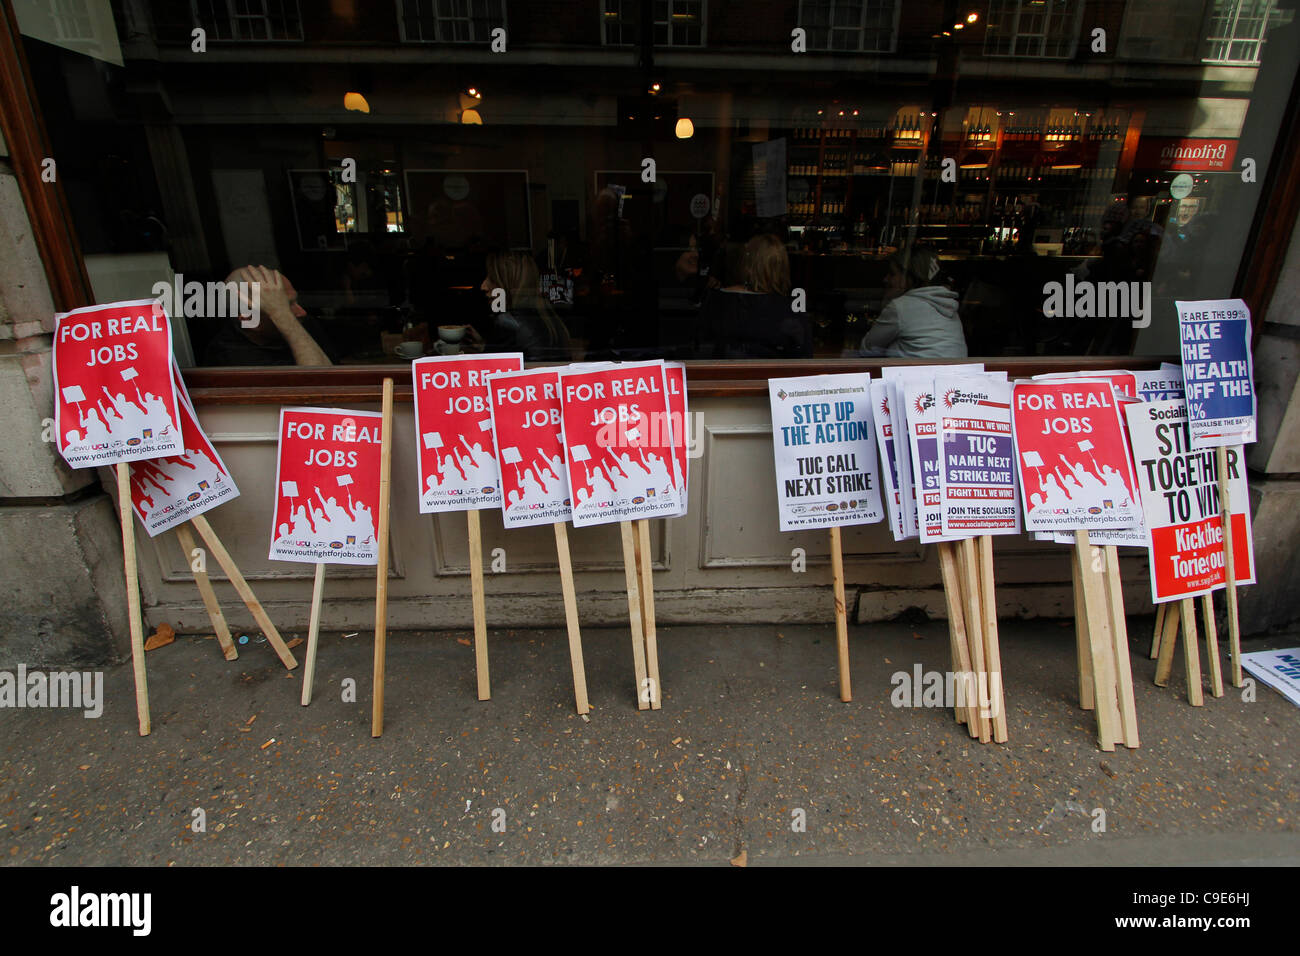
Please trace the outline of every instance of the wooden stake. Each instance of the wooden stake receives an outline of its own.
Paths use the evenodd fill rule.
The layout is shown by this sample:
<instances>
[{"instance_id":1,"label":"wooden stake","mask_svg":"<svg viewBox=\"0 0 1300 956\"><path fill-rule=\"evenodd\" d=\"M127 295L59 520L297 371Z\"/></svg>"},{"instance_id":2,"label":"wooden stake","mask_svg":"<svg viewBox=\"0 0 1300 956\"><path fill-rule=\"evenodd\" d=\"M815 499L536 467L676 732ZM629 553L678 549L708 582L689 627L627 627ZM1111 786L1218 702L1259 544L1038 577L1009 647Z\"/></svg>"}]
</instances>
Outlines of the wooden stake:
<instances>
[{"instance_id":1,"label":"wooden stake","mask_svg":"<svg viewBox=\"0 0 1300 956\"><path fill-rule=\"evenodd\" d=\"M640 593L643 615L647 668L652 709L662 709L662 686L660 681L654 599L653 569L651 563L649 520L643 519L636 521L638 561L640 576Z\"/></svg>"},{"instance_id":2,"label":"wooden stake","mask_svg":"<svg viewBox=\"0 0 1300 956\"><path fill-rule=\"evenodd\" d=\"M1000 743L1006 742L1008 737L996 607L992 539L992 535L982 535L979 539L979 576L982 612L984 617L984 649L986 665L989 673L988 684L990 707L992 711L992 725L993 741Z\"/></svg>"},{"instance_id":3,"label":"wooden stake","mask_svg":"<svg viewBox=\"0 0 1300 956\"><path fill-rule=\"evenodd\" d=\"M1094 684L1095 712L1097 719L1099 748L1111 752L1122 735L1117 701L1115 670L1108 623L1108 615L1100 576L1093 568L1092 549L1086 530L1080 529L1076 531L1075 561L1078 565Z\"/></svg>"},{"instance_id":4,"label":"wooden stake","mask_svg":"<svg viewBox=\"0 0 1300 956\"><path fill-rule=\"evenodd\" d=\"M574 686L576 709L579 714L588 714L589 706L576 600L576 596L566 522L558 522L554 524L558 560L560 572Z\"/></svg>"},{"instance_id":5,"label":"wooden stake","mask_svg":"<svg viewBox=\"0 0 1300 956\"><path fill-rule=\"evenodd\" d=\"M1207 667L1210 673L1212 696L1218 698L1224 696L1224 690L1221 669L1217 635L1217 626L1211 591L1202 596L1202 604L1205 626L1205 632L1207 659Z\"/></svg>"},{"instance_id":6,"label":"wooden stake","mask_svg":"<svg viewBox=\"0 0 1300 956\"><path fill-rule=\"evenodd\" d=\"M1153 632L1150 654L1150 659L1154 660L1158 658L1162 631L1167 604L1162 603L1156 605L1156 617Z\"/></svg>"},{"instance_id":7,"label":"wooden stake","mask_svg":"<svg viewBox=\"0 0 1300 956\"><path fill-rule=\"evenodd\" d=\"M1136 748L1140 745L1139 740L1126 617L1122 594L1117 547L1109 544L1104 550L1106 565L1106 594L1110 615L1109 625L1114 657L1117 687L1117 696L1122 734L1122 741L1128 748Z\"/></svg>"},{"instance_id":8,"label":"wooden stake","mask_svg":"<svg viewBox=\"0 0 1300 956\"><path fill-rule=\"evenodd\" d=\"M281 637L265 610L204 515L198 515L191 519L191 523L198 532L225 572L230 581L249 610L279 658L288 670L293 670L298 666L298 662Z\"/></svg>"},{"instance_id":9,"label":"wooden stake","mask_svg":"<svg viewBox=\"0 0 1300 956\"><path fill-rule=\"evenodd\" d=\"M382 736L386 667L386 628L389 548L394 379L386 377L383 381L381 430L381 449L377 541L376 607L372 719L372 738Z\"/></svg>"},{"instance_id":10,"label":"wooden stake","mask_svg":"<svg viewBox=\"0 0 1300 956\"><path fill-rule=\"evenodd\" d=\"M319 642L319 628L326 564L318 561L315 566L315 572L309 622L306 657L301 698L301 704L305 706L309 705L312 697L315 667Z\"/></svg>"},{"instance_id":11,"label":"wooden stake","mask_svg":"<svg viewBox=\"0 0 1300 956\"><path fill-rule=\"evenodd\" d=\"M955 673L960 674L971 672L965 617L962 608L961 590L956 568L955 547L954 542L938 542L937 547L949 621L950 641L953 653L953 666ZM959 708L958 721L966 724L971 737L978 737L979 723L977 709L969 699L964 709Z\"/></svg>"},{"instance_id":12,"label":"wooden stake","mask_svg":"<svg viewBox=\"0 0 1300 956\"><path fill-rule=\"evenodd\" d=\"M984 652L983 622L980 606L975 540L969 537L955 543L970 655L973 679L966 681L967 693L974 696L978 722L978 739L985 744L991 740L991 726L989 718L979 700L978 687L981 680L988 681Z\"/></svg>"},{"instance_id":13,"label":"wooden stake","mask_svg":"<svg viewBox=\"0 0 1300 956\"><path fill-rule=\"evenodd\" d=\"M1231 681L1234 687L1241 687L1243 679L1240 658L1240 631L1235 571L1233 525L1227 463L1227 449L1221 446L1216 449L1216 456L1219 484L1221 522L1223 530L1228 624L1229 630Z\"/></svg>"},{"instance_id":14,"label":"wooden stake","mask_svg":"<svg viewBox=\"0 0 1300 956\"><path fill-rule=\"evenodd\" d=\"M630 627L632 636L637 705L640 710L648 709L650 705L650 689L647 682L644 640L641 615L641 603L636 565L636 554L635 537L631 521L621 521L620 525L625 569L625 579L628 598Z\"/></svg>"},{"instance_id":15,"label":"wooden stake","mask_svg":"<svg viewBox=\"0 0 1300 956\"><path fill-rule=\"evenodd\" d=\"M238 652L208 576L205 570L194 570L193 554L196 549L195 541L189 527L184 522L176 527L176 533L186 559L190 565L192 573L216 635L217 641L226 661L232 661L238 659Z\"/></svg>"},{"instance_id":16,"label":"wooden stake","mask_svg":"<svg viewBox=\"0 0 1300 956\"><path fill-rule=\"evenodd\" d=\"M1204 702L1199 657L1197 630L1194 598L1185 598L1180 601L1180 610L1186 674L1188 685L1188 701L1194 706L1202 706Z\"/></svg>"},{"instance_id":17,"label":"wooden stake","mask_svg":"<svg viewBox=\"0 0 1300 956\"><path fill-rule=\"evenodd\" d=\"M467 511L469 555L471 575L472 605L478 700L490 700L490 685L488 651L486 631L484 585L480 516L477 510Z\"/></svg>"},{"instance_id":18,"label":"wooden stake","mask_svg":"<svg viewBox=\"0 0 1300 956\"><path fill-rule=\"evenodd\" d=\"M141 606L130 487L129 463L117 462L116 469L118 488L120 521L122 529L126 592L134 679L136 695L139 736L148 736L151 732Z\"/></svg>"},{"instance_id":19,"label":"wooden stake","mask_svg":"<svg viewBox=\"0 0 1300 956\"><path fill-rule=\"evenodd\" d=\"M1164 617L1164 627L1161 639L1159 656L1153 683L1157 686L1163 687L1167 685L1172 673L1180 613L1180 607L1178 602L1166 602L1166 611Z\"/></svg>"},{"instance_id":20,"label":"wooden stake","mask_svg":"<svg viewBox=\"0 0 1300 956\"><path fill-rule=\"evenodd\" d=\"M1073 585L1079 701L1082 709L1092 711L1095 707L1095 693L1092 660L1087 631L1087 614L1084 600L1079 561L1071 559Z\"/></svg>"},{"instance_id":21,"label":"wooden stake","mask_svg":"<svg viewBox=\"0 0 1300 956\"><path fill-rule=\"evenodd\" d=\"M842 702L851 702L852 698L847 625L847 616L840 526L833 526L829 529L832 568L837 648L837 660L840 698Z\"/></svg>"}]
</instances>

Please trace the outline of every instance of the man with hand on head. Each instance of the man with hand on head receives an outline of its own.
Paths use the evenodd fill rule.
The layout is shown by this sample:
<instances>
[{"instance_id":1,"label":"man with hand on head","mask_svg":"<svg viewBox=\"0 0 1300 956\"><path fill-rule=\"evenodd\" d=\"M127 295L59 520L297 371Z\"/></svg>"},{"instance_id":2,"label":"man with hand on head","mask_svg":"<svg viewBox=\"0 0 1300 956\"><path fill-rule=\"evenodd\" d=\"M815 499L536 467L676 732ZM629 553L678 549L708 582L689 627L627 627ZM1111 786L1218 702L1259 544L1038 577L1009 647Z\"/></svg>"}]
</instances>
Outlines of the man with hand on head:
<instances>
[{"instance_id":1,"label":"man with hand on head","mask_svg":"<svg viewBox=\"0 0 1300 956\"><path fill-rule=\"evenodd\" d=\"M287 365L328 366L335 364L317 339L325 338L318 326L296 302L297 292L287 278L274 269L250 265L233 271L226 282L257 283L260 311L247 319L236 317L227 320L209 343L203 353L204 364L216 366ZM246 310L252 304L241 295Z\"/></svg>"}]
</instances>

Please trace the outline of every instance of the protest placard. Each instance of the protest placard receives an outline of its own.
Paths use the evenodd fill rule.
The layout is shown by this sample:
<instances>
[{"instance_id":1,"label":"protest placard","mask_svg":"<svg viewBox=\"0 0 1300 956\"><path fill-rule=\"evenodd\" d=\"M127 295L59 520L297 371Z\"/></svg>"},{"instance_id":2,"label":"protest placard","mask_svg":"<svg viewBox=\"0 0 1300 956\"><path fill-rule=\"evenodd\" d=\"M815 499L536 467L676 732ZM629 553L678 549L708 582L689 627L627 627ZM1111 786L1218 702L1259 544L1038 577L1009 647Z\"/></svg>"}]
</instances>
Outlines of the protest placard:
<instances>
[{"instance_id":1,"label":"protest placard","mask_svg":"<svg viewBox=\"0 0 1300 956\"><path fill-rule=\"evenodd\" d=\"M1137 388L1138 398L1144 401L1159 401L1184 398L1184 387L1181 366L1162 363L1160 370L1145 370L1134 372Z\"/></svg>"},{"instance_id":2,"label":"protest placard","mask_svg":"<svg viewBox=\"0 0 1300 956\"><path fill-rule=\"evenodd\" d=\"M1187 404L1174 400L1130 405L1126 410L1149 541L1152 599L1156 603L1198 596L1227 585L1217 456L1213 449L1193 449ZM1226 449L1232 517L1236 579L1239 584L1254 583L1253 552L1244 462L1240 446Z\"/></svg>"},{"instance_id":3,"label":"protest placard","mask_svg":"<svg viewBox=\"0 0 1300 956\"><path fill-rule=\"evenodd\" d=\"M504 526L508 528L568 521L572 512L561 431L560 377L557 369L541 368L527 371L500 373L488 381L494 442L498 450Z\"/></svg>"},{"instance_id":4,"label":"protest placard","mask_svg":"<svg viewBox=\"0 0 1300 956\"><path fill-rule=\"evenodd\" d=\"M270 559L276 560L363 565L376 565L378 558L375 511L378 505L382 432L380 413L342 409L282 408L280 418L279 441L271 538Z\"/></svg>"},{"instance_id":5,"label":"protest placard","mask_svg":"<svg viewBox=\"0 0 1300 956\"><path fill-rule=\"evenodd\" d=\"M680 516L687 514L689 495L689 477L688 432L689 418L685 364L680 362L664 362L664 371L669 417L669 425L672 434L674 473L674 483L680 497Z\"/></svg>"},{"instance_id":6,"label":"protest placard","mask_svg":"<svg viewBox=\"0 0 1300 956\"><path fill-rule=\"evenodd\" d=\"M873 422L882 465L883 495L892 533L896 541L904 540L907 536L905 522L907 515L903 505L899 472L899 443L896 439L890 405L890 389L888 383L880 379L872 379L869 390L873 408Z\"/></svg>"},{"instance_id":7,"label":"protest placard","mask_svg":"<svg viewBox=\"0 0 1300 956\"><path fill-rule=\"evenodd\" d=\"M578 527L622 521L676 516L681 503L673 478L673 449L662 361L633 363L578 371L561 369L562 424L574 525Z\"/></svg>"},{"instance_id":8,"label":"protest placard","mask_svg":"<svg viewBox=\"0 0 1300 956\"><path fill-rule=\"evenodd\" d=\"M1177 301L1181 357L1192 447L1198 449L1253 443L1256 439L1256 395L1253 382L1250 311L1242 299Z\"/></svg>"},{"instance_id":9,"label":"protest placard","mask_svg":"<svg viewBox=\"0 0 1300 956\"><path fill-rule=\"evenodd\" d=\"M176 392L172 376L171 326L160 304L147 299L92 306L58 314L55 318L53 361L55 424L58 450L71 467L81 468L184 454Z\"/></svg>"},{"instance_id":10,"label":"protest placard","mask_svg":"<svg viewBox=\"0 0 1300 956\"><path fill-rule=\"evenodd\" d=\"M493 375L523 370L522 352L421 358L412 363L420 514L501 507L502 498L495 447L493 443L487 384Z\"/></svg>"},{"instance_id":11,"label":"protest placard","mask_svg":"<svg viewBox=\"0 0 1300 956\"><path fill-rule=\"evenodd\" d=\"M1020 524L1010 417L1011 383L989 376L935 376L939 423L939 490L942 534L949 536L963 534L1013 534L1019 532Z\"/></svg>"},{"instance_id":12,"label":"protest placard","mask_svg":"<svg viewBox=\"0 0 1300 956\"><path fill-rule=\"evenodd\" d=\"M868 375L849 373L769 380L780 531L788 531L873 523L884 519Z\"/></svg>"},{"instance_id":13,"label":"protest placard","mask_svg":"<svg viewBox=\"0 0 1300 956\"><path fill-rule=\"evenodd\" d=\"M1133 526L1141 514L1134 492L1135 482L1112 384L1104 379L1078 378L1014 382L1012 417L1018 471L1024 500L1026 530L1070 530Z\"/></svg>"}]
</instances>

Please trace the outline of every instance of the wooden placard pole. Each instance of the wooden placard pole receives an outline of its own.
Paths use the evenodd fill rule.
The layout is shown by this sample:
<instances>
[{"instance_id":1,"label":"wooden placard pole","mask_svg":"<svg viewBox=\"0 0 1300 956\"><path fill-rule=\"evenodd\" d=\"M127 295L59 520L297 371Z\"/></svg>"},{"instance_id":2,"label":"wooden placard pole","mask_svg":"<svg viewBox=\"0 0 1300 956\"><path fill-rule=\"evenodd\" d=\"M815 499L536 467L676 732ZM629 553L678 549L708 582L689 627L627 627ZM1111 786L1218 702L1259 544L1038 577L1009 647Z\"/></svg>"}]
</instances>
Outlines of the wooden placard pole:
<instances>
[{"instance_id":1,"label":"wooden placard pole","mask_svg":"<svg viewBox=\"0 0 1300 956\"><path fill-rule=\"evenodd\" d=\"M477 692L479 701L489 700L491 696L485 614L485 603L480 516L478 510L469 510L467 514L469 557L471 577L472 605Z\"/></svg>"},{"instance_id":2,"label":"wooden placard pole","mask_svg":"<svg viewBox=\"0 0 1300 956\"><path fill-rule=\"evenodd\" d=\"M576 709L579 714L588 714L589 706L574 581L566 523L561 521L554 524L558 560L560 572L574 687Z\"/></svg>"},{"instance_id":3,"label":"wooden placard pole","mask_svg":"<svg viewBox=\"0 0 1300 956\"><path fill-rule=\"evenodd\" d=\"M952 542L938 542L937 547L949 623L950 641L953 658L953 669L956 674L965 674L971 672L966 625L954 554L956 545ZM978 709L969 698L965 703L965 707L957 706L957 719L959 723L965 723L971 736L978 737L979 731Z\"/></svg>"},{"instance_id":4,"label":"wooden placard pole","mask_svg":"<svg viewBox=\"0 0 1300 956\"><path fill-rule=\"evenodd\" d=\"M840 526L833 526L829 529L835 611L839 689L841 702L851 702L852 698L848 642L847 617L841 535Z\"/></svg>"},{"instance_id":5,"label":"wooden placard pole","mask_svg":"<svg viewBox=\"0 0 1300 956\"><path fill-rule=\"evenodd\" d=\"M630 628L632 636L637 707L642 711L650 707L650 695L647 681L644 639L641 615L642 611L636 562L636 551L635 536L631 521L620 521L620 528L625 569L625 580L628 599Z\"/></svg>"},{"instance_id":6,"label":"wooden placard pole","mask_svg":"<svg viewBox=\"0 0 1300 956\"><path fill-rule=\"evenodd\" d=\"M372 721L372 737L382 736L386 664L386 630L390 516L392 434L394 382L393 378L384 378L383 382L382 403L379 494L377 541L376 604Z\"/></svg>"},{"instance_id":7,"label":"wooden placard pole","mask_svg":"<svg viewBox=\"0 0 1300 956\"><path fill-rule=\"evenodd\" d=\"M226 661L232 661L238 659L238 652L209 578L205 570L195 570L194 553L197 549L192 533L185 522L176 527L176 534L192 573L214 630L220 648Z\"/></svg>"},{"instance_id":8,"label":"wooden placard pole","mask_svg":"<svg viewBox=\"0 0 1300 956\"><path fill-rule=\"evenodd\" d=\"M1078 689L1081 710L1091 710L1095 709L1095 691L1091 652L1088 639L1087 620L1079 562L1071 559L1073 585L1077 664L1078 670Z\"/></svg>"},{"instance_id":9,"label":"wooden placard pole","mask_svg":"<svg viewBox=\"0 0 1300 956\"><path fill-rule=\"evenodd\" d=\"M1184 651L1184 658L1188 688L1188 701L1194 706L1202 706L1204 702L1201 677L1194 598L1185 598L1180 601L1180 614Z\"/></svg>"},{"instance_id":10,"label":"wooden placard pole","mask_svg":"<svg viewBox=\"0 0 1300 956\"><path fill-rule=\"evenodd\" d=\"M1105 590L1110 616L1109 624L1113 651L1117 686L1117 697L1122 735L1121 741L1129 748L1137 748L1140 744L1137 723L1136 706L1132 678L1126 615L1123 600L1117 546L1109 545L1104 548L1106 571L1106 585Z\"/></svg>"},{"instance_id":11,"label":"wooden placard pole","mask_svg":"<svg viewBox=\"0 0 1300 956\"><path fill-rule=\"evenodd\" d=\"M1221 446L1216 449L1216 460L1218 475L1221 520L1223 529L1227 609L1229 630L1231 682L1234 687L1241 687L1243 679L1240 658L1240 631L1236 585L1231 502L1228 478L1227 449Z\"/></svg>"},{"instance_id":12,"label":"wooden placard pole","mask_svg":"<svg viewBox=\"0 0 1300 956\"><path fill-rule=\"evenodd\" d=\"M204 515L198 515L191 519L191 523L216 558L276 653L287 669L292 670L298 666L298 662L281 637L265 610Z\"/></svg>"},{"instance_id":13,"label":"wooden placard pole","mask_svg":"<svg viewBox=\"0 0 1300 956\"><path fill-rule=\"evenodd\" d=\"M654 599L653 569L651 561L651 545L648 519L640 519L636 523L640 594L643 613L643 622L648 685L651 709L662 709L662 695L657 648L657 634Z\"/></svg>"},{"instance_id":14,"label":"wooden placard pole","mask_svg":"<svg viewBox=\"0 0 1300 956\"><path fill-rule=\"evenodd\" d=\"M1118 704L1113 649L1111 645L1107 605L1102 588L1104 582L1093 566L1092 548L1086 530L1078 529L1075 533L1074 559L1077 563L1089 652L1091 657L1094 688L1095 713L1097 719L1099 748L1105 751L1113 751L1122 734Z\"/></svg>"},{"instance_id":15,"label":"wooden placard pole","mask_svg":"<svg viewBox=\"0 0 1300 956\"><path fill-rule=\"evenodd\" d=\"M319 642L319 628L326 564L322 562L316 562L309 622L309 629L301 698L301 704L305 706L309 705L312 697L315 667Z\"/></svg>"},{"instance_id":16,"label":"wooden placard pole","mask_svg":"<svg viewBox=\"0 0 1300 956\"><path fill-rule=\"evenodd\" d=\"M1172 673L1180 614L1179 602L1171 601L1161 605L1166 608L1163 620L1164 625L1160 641L1159 655L1153 683L1157 686L1163 687L1167 685Z\"/></svg>"},{"instance_id":17,"label":"wooden placard pole","mask_svg":"<svg viewBox=\"0 0 1300 956\"><path fill-rule=\"evenodd\" d=\"M137 558L135 544L129 473L129 463L117 462L116 469L118 488L120 521L122 529L126 592L139 732L139 736L148 736L151 732L143 632L142 612L139 589Z\"/></svg>"},{"instance_id":18,"label":"wooden placard pole","mask_svg":"<svg viewBox=\"0 0 1300 956\"><path fill-rule=\"evenodd\" d=\"M1150 659L1154 660L1158 658L1162 633L1167 604L1163 603L1156 605L1156 614L1151 646L1150 653Z\"/></svg>"},{"instance_id":19,"label":"wooden placard pole","mask_svg":"<svg viewBox=\"0 0 1300 956\"><path fill-rule=\"evenodd\" d=\"M956 555L972 670L972 678L965 681L966 693L973 697L978 721L978 739L985 744L991 740L991 726L989 717L981 705L978 690L981 680L987 685L988 675L984 653L984 623L980 608L979 588L975 542L973 538L968 537L954 543Z\"/></svg>"},{"instance_id":20,"label":"wooden placard pole","mask_svg":"<svg viewBox=\"0 0 1300 956\"><path fill-rule=\"evenodd\" d=\"M1202 596L1202 606L1205 625L1206 652L1207 656L1206 665L1211 677L1211 694L1216 698L1224 696L1224 690L1221 670L1214 605L1211 591Z\"/></svg>"},{"instance_id":21,"label":"wooden placard pole","mask_svg":"<svg viewBox=\"0 0 1300 956\"><path fill-rule=\"evenodd\" d=\"M993 740L999 744L1008 740L1004 690L1000 657L1000 646L997 617L993 559L992 535L981 535L978 541L980 596L984 625L983 633L985 662L989 675L988 682L989 702L992 713L992 726Z\"/></svg>"}]
</instances>

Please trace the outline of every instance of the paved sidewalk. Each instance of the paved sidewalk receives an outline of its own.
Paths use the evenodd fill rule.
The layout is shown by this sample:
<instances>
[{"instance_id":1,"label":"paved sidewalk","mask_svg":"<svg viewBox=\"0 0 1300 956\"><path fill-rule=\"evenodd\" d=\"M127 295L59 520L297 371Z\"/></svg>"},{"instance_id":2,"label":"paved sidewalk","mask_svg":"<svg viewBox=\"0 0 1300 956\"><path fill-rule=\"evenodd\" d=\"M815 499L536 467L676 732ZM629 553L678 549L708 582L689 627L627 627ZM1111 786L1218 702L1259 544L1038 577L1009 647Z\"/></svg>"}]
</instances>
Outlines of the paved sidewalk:
<instances>
[{"instance_id":1,"label":"paved sidewalk","mask_svg":"<svg viewBox=\"0 0 1300 956\"><path fill-rule=\"evenodd\" d=\"M476 701L472 651L461 632L390 635L385 735L369 737L372 636L324 636L312 706L300 707L301 670L288 675L265 644L245 646L238 662L224 663L213 640L188 635L148 655L154 733L137 737L130 665L107 669L103 717L53 710L0 710L0 859L9 864L272 864L726 863L744 853L748 864L1300 862L1295 810L1300 803L1300 711L1262 684L1252 704L1235 689L1197 709L1186 703L1180 655L1170 688L1153 686L1149 618L1131 621L1141 749L1098 752L1093 717L1076 706L1073 624L1003 622L1002 637L1010 743L973 743L947 710L893 708L891 673L948 667L945 622L851 627L854 702L836 698L834 632L830 626L671 627L660 630L663 710L636 711L628 633L591 629L583 635L593 713L587 721L574 714L565 635L557 630L491 632L492 702ZM1247 649L1296 645L1289 635L1249 644ZM341 701L341 680L357 681L357 703ZM206 814L207 833L190 830L196 807ZM795 810L805 811L806 833L791 830ZM1097 808L1105 811L1105 833L1092 832Z\"/></svg>"}]
</instances>

